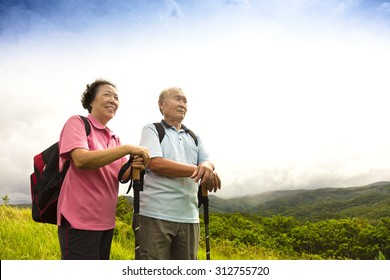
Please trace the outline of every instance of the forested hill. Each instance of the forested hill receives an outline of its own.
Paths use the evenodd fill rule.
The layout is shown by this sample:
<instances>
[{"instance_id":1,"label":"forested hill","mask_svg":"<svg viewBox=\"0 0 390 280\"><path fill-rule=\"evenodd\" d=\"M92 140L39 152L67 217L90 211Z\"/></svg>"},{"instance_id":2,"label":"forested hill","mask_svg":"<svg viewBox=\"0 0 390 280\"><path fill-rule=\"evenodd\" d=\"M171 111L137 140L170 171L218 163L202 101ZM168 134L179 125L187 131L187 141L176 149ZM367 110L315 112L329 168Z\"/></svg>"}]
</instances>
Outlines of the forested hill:
<instances>
[{"instance_id":1,"label":"forested hill","mask_svg":"<svg viewBox=\"0 0 390 280\"><path fill-rule=\"evenodd\" d=\"M299 190L285 190L275 191L229 199L224 199L211 195L209 204L210 212L221 213L229 213L236 212L256 214L262 216L271 216L275 215L292 216L300 220L304 220L317 221L332 218L363 217L373 221L378 220L383 217L390 217L390 182L378 182L367 186L343 188L325 188L310 190L301 189Z\"/></svg>"}]
</instances>

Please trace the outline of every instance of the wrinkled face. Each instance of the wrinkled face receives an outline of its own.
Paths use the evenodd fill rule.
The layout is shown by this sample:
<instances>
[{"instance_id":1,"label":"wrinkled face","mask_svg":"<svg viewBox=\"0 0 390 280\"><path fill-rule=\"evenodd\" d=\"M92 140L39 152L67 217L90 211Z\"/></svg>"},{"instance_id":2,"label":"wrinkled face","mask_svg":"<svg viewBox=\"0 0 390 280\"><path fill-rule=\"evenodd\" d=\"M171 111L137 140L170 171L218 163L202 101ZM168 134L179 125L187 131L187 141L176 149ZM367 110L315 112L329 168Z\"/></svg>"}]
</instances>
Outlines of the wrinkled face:
<instances>
[{"instance_id":1,"label":"wrinkled face","mask_svg":"<svg viewBox=\"0 0 390 280\"><path fill-rule=\"evenodd\" d=\"M119 100L118 96L117 91L113 86L106 84L100 85L97 91L94 99L91 104L92 109L91 114L100 122L105 125L106 123L114 117L117 110L119 106Z\"/></svg>"},{"instance_id":2,"label":"wrinkled face","mask_svg":"<svg viewBox=\"0 0 390 280\"><path fill-rule=\"evenodd\" d=\"M163 114L165 119L177 121L181 122L184 118L186 114L187 110L187 100L185 95L182 91L174 89L171 89L169 92L160 104L160 110L161 110Z\"/></svg>"}]
</instances>

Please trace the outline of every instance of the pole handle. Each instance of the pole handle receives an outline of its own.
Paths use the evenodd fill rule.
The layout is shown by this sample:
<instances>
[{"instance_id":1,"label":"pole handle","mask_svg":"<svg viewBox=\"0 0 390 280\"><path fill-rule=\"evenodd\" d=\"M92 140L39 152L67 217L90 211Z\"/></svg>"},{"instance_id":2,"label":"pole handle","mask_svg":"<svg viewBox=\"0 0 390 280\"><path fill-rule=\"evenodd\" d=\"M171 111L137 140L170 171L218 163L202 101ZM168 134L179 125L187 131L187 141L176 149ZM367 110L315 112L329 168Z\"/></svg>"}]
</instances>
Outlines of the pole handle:
<instances>
[{"instance_id":1,"label":"pole handle","mask_svg":"<svg viewBox=\"0 0 390 280\"><path fill-rule=\"evenodd\" d=\"M208 191L207 187L206 187L203 185L201 185L202 192L202 196L205 197L209 196L208 195Z\"/></svg>"},{"instance_id":2,"label":"pole handle","mask_svg":"<svg viewBox=\"0 0 390 280\"><path fill-rule=\"evenodd\" d=\"M132 171L132 179L135 180L140 180L140 169L138 169L134 168Z\"/></svg>"}]
</instances>

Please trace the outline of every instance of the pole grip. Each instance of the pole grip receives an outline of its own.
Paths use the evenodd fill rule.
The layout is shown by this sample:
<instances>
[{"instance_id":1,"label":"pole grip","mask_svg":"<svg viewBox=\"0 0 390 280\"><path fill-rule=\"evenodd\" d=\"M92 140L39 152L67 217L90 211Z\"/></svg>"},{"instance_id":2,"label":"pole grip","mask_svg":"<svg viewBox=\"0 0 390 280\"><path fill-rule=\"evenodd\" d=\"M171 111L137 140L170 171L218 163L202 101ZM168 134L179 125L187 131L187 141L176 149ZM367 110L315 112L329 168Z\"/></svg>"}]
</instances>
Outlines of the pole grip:
<instances>
[{"instance_id":1,"label":"pole grip","mask_svg":"<svg viewBox=\"0 0 390 280\"><path fill-rule=\"evenodd\" d=\"M206 187L203 185L201 185L202 195L203 197L207 197L208 196L208 192L207 187Z\"/></svg>"},{"instance_id":2,"label":"pole grip","mask_svg":"<svg viewBox=\"0 0 390 280\"><path fill-rule=\"evenodd\" d=\"M136 169L136 168L132 170L132 179L135 180L140 180L140 169Z\"/></svg>"}]
</instances>

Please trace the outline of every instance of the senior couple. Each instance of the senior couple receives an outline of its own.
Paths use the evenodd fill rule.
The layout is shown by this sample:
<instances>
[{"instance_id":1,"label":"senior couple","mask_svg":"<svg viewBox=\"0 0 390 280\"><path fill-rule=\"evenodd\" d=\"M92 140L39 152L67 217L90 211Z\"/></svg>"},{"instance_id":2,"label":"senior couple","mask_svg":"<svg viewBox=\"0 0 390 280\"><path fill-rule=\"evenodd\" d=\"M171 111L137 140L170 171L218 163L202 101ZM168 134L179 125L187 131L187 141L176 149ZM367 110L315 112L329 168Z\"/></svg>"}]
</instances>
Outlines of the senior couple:
<instances>
[{"instance_id":1,"label":"senior couple","mask_svg":"<svg viewBox=\"0 0 390 280\"><path fill-rule=\"evenodd\" d=\"M124 176L129 176L132 168L145 170L144 187L140 199L139 231L140 237L140 258L154 260L193 260L197 258L200 231L197 194L199 182L210 191L216 191L221 188L221 181L200 137L196 134L197 144L182 122L187 112L187 98L181 88L174 87L163 90L159 96L158 103L159 109L163 116L161 122L166 134L161 143L156 128L152 123L146 125L142 130L140 145L122 144L118 136L106 126L114 116L119 107L120 101L116 85L107 80L97 80L86 86L81 98L82 107L89 112L87 118L91 125L91 133L87 136L85 132L85 125L79 115L72 116L67 120L61 132L59 141L60 159L60 168L66 160L70 159L71 163L64 180L59 198L57 215L59 239L62 259L80 260L109 259L115 224L115 218L119 187L118 174L121 168L131 155L135 158Z\"/></svg>"}]
</instances>

